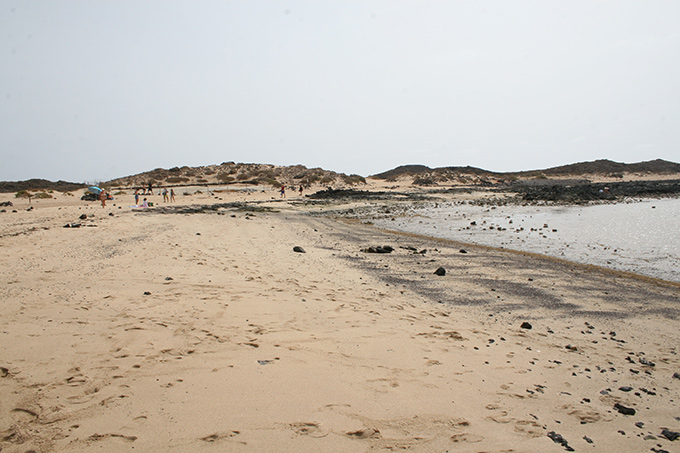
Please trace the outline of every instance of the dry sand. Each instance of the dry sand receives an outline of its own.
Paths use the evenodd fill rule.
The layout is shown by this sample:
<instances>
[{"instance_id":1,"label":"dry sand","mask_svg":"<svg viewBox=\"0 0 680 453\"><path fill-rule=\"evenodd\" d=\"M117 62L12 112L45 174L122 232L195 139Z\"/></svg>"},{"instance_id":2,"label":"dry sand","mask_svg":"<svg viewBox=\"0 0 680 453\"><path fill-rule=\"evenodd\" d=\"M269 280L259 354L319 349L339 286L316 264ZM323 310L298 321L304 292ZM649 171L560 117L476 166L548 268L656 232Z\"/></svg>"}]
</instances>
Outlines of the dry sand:
<instances>
[{"instance_id":1,"label":"dry sand","mask_svg":"<svg viewBox=\"0 0 680 453\"><path fill-rule=\"evenodd\" d=\"M661 435L680 431L680 365L678 357L679 287L540 257L380 231L368 225L305 214L325 205L307 206L271 191L251 194L228 192L177 197L179 205L263 200L247 209L228 208L193 214L130 209L131 193L103 207L64 196L51 200L20 201L0 214L0 291L3 308L0 323L0 448L3 452L158 451L307 451L350 452L371 450L560 452L570 447L577 451L678 451L678 444ZM392 254L368 254L360 249L376 245L392 245ZM445 277L432 274L440 265L447 269ZM635 415L624 415L617 407L635 409ZM82 223L81 228L62 228L66 223ZM302 246L307 253L294 253L293 246Z\"/></svg>"}]
</instances>

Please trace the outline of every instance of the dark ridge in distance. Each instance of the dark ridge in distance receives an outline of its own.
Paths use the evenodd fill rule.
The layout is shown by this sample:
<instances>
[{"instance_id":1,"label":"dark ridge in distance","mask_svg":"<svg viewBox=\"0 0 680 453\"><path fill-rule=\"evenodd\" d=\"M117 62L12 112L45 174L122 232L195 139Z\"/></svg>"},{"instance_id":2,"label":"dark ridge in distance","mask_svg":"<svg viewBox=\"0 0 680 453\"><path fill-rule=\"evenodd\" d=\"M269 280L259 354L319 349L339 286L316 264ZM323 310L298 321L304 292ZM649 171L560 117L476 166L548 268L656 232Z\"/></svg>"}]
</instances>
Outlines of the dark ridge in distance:
<instances>
[{"instance_id":1,"label":"dark ridge in distance","mask_svg":"<svg viewBox=\"0 0 680 453\"><path fill-rule=\"evenodd\" d=\"M86 184L63 181L61 180L55 182L43 179L29 179L31 180L19 181L0 181L0 193L6 193L17 192L25 190L52 190L64 192L72 191L84 188Z\"/></svg>"},{"instance_id":2,"label":"dark ridge in distance","mask_svg":"<svg viewBox=\"0 0 680 453\"><path fill-rule=\"evenodd\" d=\"M680 164L660 159L629 164L616 162L606 159L601 159L593 161L582 162L539 170L534 170L515 172L494 172L470 166L455 166L431 168L424 165L405 165L371 176L377 179L390 179L400 176L418 176L428 173L434 174L447 173L456 173L481 176L509 177L554 176L596 174L611 175L627 173L667 174L680 173Z\"/></svg>"}]
</instances>

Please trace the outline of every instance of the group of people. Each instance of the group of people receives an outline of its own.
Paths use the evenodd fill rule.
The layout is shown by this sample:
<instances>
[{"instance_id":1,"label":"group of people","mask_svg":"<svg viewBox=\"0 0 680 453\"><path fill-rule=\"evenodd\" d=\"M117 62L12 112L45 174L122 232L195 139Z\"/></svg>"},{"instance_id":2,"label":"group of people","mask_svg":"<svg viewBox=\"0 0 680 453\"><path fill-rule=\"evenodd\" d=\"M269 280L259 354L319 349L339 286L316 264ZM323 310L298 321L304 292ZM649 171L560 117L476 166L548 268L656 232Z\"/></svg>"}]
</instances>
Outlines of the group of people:
<instances>
[{"instance_id":1,"label":"group of people","mask_svg":"<svg viewBox=\"0 0 680 453\"><path fill-rule=\"evenodd\" d=\"M285 186L283 185L282 184L280 191L281 198L286 198ZM299 187L299 195L302 196L303 194L303 187L301 184Z\"/></svg>"},{"instance_id":2,"label":"group of people","mask_svg":"<svg viewBox=\"0 0 680 453\"><path fill-rule=\"evenodd\" d=\"M164 202L170 202L174 203L176 201L174 189L171 188L169 191L165 186L161 192ZM146 189L136 189L134 194L135 200L135 205L140 206L139 202L140 194L140 190L144 190L143 191L142 195L146 195L147 191ZM141 207L149 207L149 204L147 198L144 198ZM148 191L150 195L153 195L152 185L148 185Z\"/></svg>"},{"instance_id":3,"label":"group of people","mask_svg":"<svg viewBox=\"0 0 680 453\"><path fill-rule=\"evenodd\" d=\"M135 202L135 206L148 207L150 206L147 198L143 198L142 204L139 203L140 195L140 191L142 191L142 195L147 195L147 190L149 195L153 195L152 185L150 183L147 188L137 188L134 193ZM167 187L163 187L160 193L163 197L163 201L172 203L176 202L174 189L167 190ZM99 194L99 200L101 201L102 207L106 207L106 200L111 199L109 193L102 190ZM286 189L284 185L282 185L280 190L281 198L286 198ZM303 196L303 186L299 185L299 195Z\"/></svg>"}]
</instances>

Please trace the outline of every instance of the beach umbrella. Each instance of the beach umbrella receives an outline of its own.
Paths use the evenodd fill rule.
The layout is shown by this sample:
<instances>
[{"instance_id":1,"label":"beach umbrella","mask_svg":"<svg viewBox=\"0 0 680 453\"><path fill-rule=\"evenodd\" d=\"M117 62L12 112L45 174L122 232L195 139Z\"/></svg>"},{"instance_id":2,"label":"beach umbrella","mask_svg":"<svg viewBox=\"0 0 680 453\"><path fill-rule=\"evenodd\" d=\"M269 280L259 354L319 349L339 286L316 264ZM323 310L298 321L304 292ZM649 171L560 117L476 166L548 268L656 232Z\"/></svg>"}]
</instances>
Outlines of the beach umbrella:
<instances>
[{"instance_id":1,"label":"beach umbrella","mask_svg":"<svg viewBox=\"0 0 680 453\"><path fill-rule=\"evenodd\" d=\"M102 192L103 190L101 188L94 186L88 188L89 191L95 194L98 194Z\"/></svg>"}]
</instances>

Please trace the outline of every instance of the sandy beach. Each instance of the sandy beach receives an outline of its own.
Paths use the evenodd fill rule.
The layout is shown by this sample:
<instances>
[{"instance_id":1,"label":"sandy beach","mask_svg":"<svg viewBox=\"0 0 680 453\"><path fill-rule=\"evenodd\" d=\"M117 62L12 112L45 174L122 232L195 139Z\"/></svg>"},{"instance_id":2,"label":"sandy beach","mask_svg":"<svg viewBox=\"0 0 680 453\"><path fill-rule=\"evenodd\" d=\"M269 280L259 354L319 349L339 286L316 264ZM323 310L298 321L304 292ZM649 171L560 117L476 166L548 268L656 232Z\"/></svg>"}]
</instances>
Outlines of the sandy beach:
<instances>
[{"instance_id":1,"label":"sandy beach","mask_svg":"<svg viewBox=\"0 0 680 453\"><path fill-rule=\"evenodd\" d=\"M3 452L170 451L363 452L368 450L442 452L678 451L680 433L680 286L545 257L380 230L369 224L321 215L333 206L311 203L293 193L283 200L272 190L248 194L237 191L179 195L173 205L154 195L154 209L131 209L132 192L121 194L106 206L59 194L48 200L15 200L12 194L0 194L0 200L15 203L0 213L0 291L3 308L0 329L0 448ZM365 248L390 245L393 253L366 253ZM446 275L434 275L441 266Z\"/></svg>"}]
</instances>

